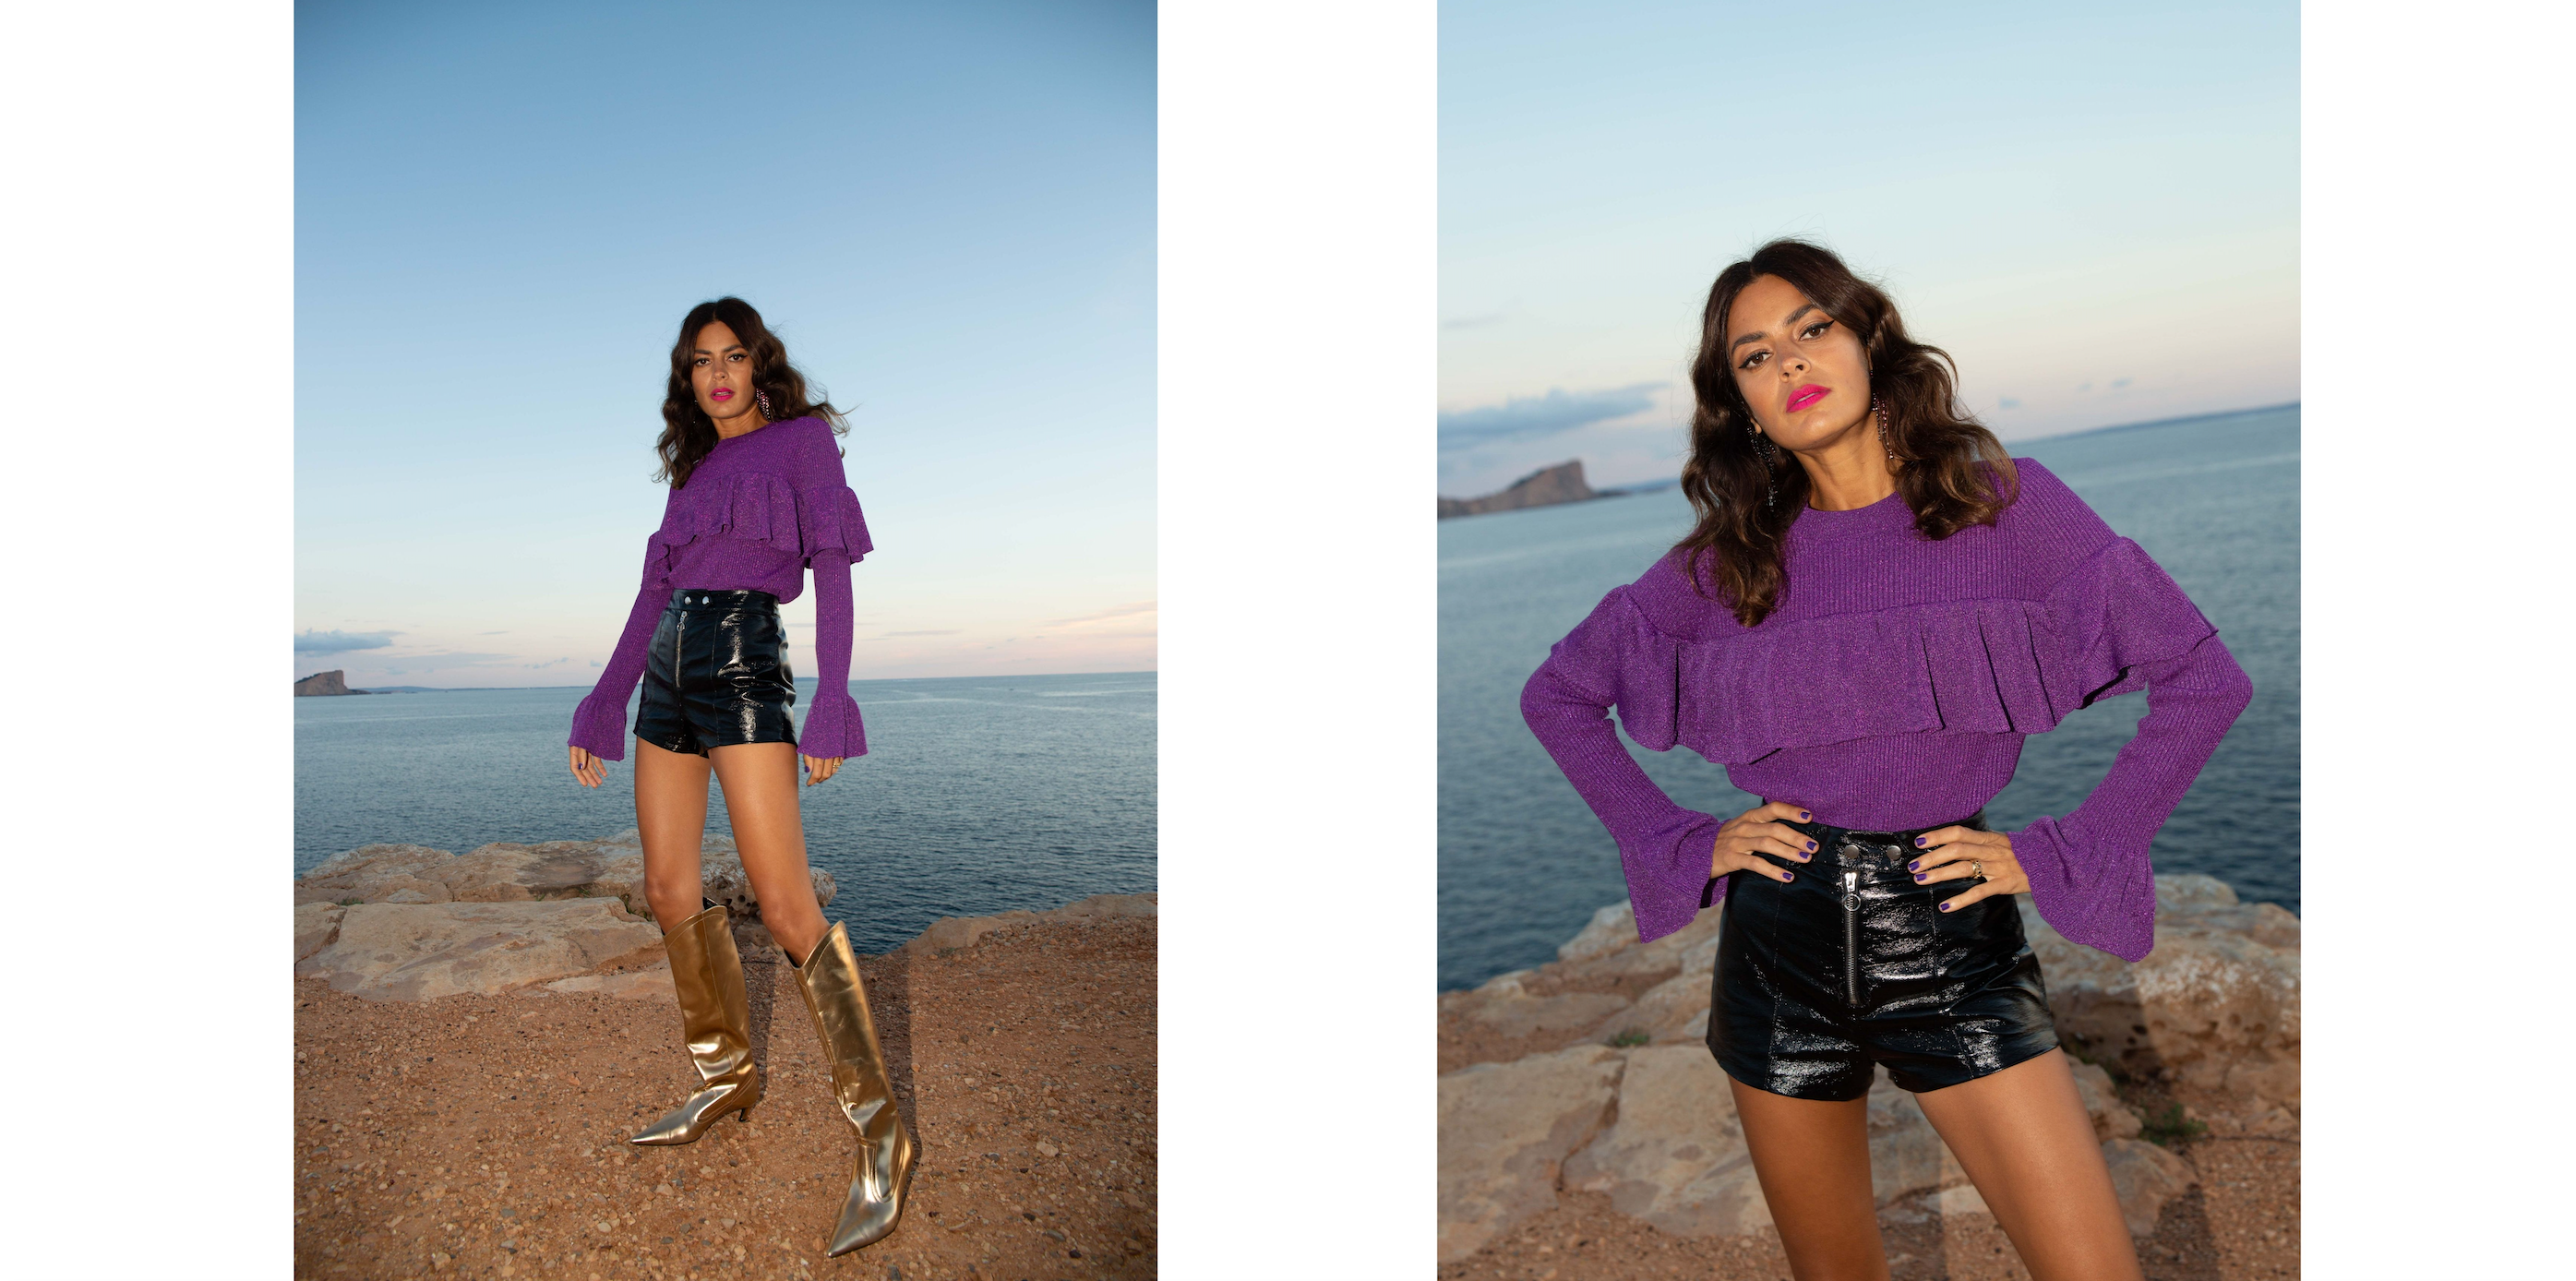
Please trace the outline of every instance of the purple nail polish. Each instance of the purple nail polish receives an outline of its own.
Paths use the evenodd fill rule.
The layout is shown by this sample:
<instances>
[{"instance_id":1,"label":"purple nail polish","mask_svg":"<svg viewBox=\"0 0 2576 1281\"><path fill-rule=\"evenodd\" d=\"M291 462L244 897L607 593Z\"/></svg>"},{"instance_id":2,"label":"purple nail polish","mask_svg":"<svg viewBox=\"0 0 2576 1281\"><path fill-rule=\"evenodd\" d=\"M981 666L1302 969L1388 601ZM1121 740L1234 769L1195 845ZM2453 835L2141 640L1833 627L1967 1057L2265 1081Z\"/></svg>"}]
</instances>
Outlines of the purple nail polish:
<instances>
[{"instance_id":1,"label":"purple nail polish","mask_svg":"<svg viewBox=\"0 0 2576 1281\"><path fill-rule=\"evenodd\" d=\"M1919 859L1908 864L1908 871L1917 871L1921 870L1921 864Z\"/></svg>"},{"instance_id":2,"label":"purple nail polish","mask_svg":"<svg viewBox=\"0 0 2576 1281\"><path fill-rule=\"evenodd\" d=\"M1940 910L1946 912L1951 910L1953 905L1948 901L1943 901L1939 906Z\"/></svg>"},{"instance_id":3,"label":"purple nail polish","mask_svg":"<svg viewBox=\"0 0 2576 1281\"><path fill-rule=\"evenodd\" d=\"M1805 848L1811 852L1817 849L1817 844L1811 840L1805 843Z\"/></svg>"},{"instance_id":4,"label":"purple nail polish","mask_svg":"<svg viewBox=\"0 0 2576 1281\"><path fill-rule=\"evenodd\" d=\"M1927 844L1927 840L1924 836L1919 836L1914 839L1913 843L1918 847L1925 847Z\"/></svg>"},{"instance_id":5,"label":"purple nail polish","mask_svg":"<svg viewBox=\"0 0 2576 1281\"><path fill-rule=\"evenodd\" d=\"M1927 874L1921 873L1916 873L1913 879L1919 883L1923 883L1927 881Z\"/></svg>"},{"instance_id":6,"label":"purple nail polish","mask_svg":"<svg viewBox=\"0 0 2576 1281\"><path fill-rule=\"evenodd\" d=\"M1802 809L1800 813L1800 817L1802 821L1807 821L1811 820L1811 813Z\"/></svg>"}]
</instances>

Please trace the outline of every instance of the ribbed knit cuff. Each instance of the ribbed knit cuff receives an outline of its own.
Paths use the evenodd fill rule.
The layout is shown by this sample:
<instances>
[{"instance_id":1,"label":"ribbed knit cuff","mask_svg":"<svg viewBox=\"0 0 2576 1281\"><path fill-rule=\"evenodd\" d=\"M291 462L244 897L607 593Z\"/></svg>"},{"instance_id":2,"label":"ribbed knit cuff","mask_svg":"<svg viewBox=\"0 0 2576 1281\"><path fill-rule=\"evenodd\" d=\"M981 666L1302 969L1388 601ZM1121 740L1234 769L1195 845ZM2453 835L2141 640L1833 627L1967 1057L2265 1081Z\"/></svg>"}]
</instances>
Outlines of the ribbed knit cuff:
<instances>
[{"instance_id":1,"label":"ribbed knit cuff","mask_svg":"<svg viewBox=\"0 0 2576 1281\"><path fill-rule=\"evenodd\" d=\"M626 735L624 698L612 703L596 694L584 699L576 708L569 745L583 748L604 761L623 761Z\"/></svg>"},{"instance_id":2,"label":"ribbed knit cuff","mask_svg":"<svg viewBox=\"0 0 2576 1281\"><path fill-rule=\"evenodd\" d=\"M2154 903L2151 880L2143 902L2111 902L2115 888L2099 869L2079 879L2077 861L2083 857L2051 818L2045 817L2010 835L2015 858L2030 883L2031 902L2046 923L2069 941L2089 946L2135 964L2151 952L2154 941Z\"/></svg>"},{"instance_id":3,"label":"ribbed knit cuff","mask_svg":"<svg viewBox=\"0 0 2576 1281\"><path fill-rule=\"evenodd\" d=\"M1641 942L1649 942L1690 925L1700 910L1723 900L1723 882L1713 882L1708 873L1716 835L1724 820L1674 807L1682 823L1677 831L1667 828L1641 835L1640 844L1652 843L1650 848L1623 854L1633 910Z\"/></svg>"},{"instance_id":4,"label":"ribbed knit cuff","mask_svg":"<svg viewBox=\"0 0 2576 1281\"><path fill-rule=\"evenodd\" d=\"M800 730L798 748L800 754L811 757L848 759L865 755L867 750L861 713L854 699L845 691L819 690Z\"/></svg>"}]
</instances>

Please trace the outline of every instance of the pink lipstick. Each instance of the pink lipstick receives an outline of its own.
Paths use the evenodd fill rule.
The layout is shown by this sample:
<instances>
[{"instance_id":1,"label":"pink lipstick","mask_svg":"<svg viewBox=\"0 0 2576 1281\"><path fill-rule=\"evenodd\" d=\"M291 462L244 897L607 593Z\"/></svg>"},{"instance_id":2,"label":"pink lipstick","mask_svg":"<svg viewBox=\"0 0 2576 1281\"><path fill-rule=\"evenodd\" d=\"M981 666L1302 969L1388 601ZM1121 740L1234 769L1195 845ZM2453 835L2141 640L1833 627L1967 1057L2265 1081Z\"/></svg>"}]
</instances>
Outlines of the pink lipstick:
<instances>
[{"instance_id":1,"label":"pink lipstick","mask_svg":"<svg viewBox=\"0 0 2576 1281\"><path fill-rule=\"evenodd\" d=\"M729 400L734 393L730 389L718 388L709 393L711 399L720 401Z\"/></svg>"},{"instance_id":2,"label":"pink lipstick","mask_svg":"<svg viewBox=\"0 0 2576 1281\"><path fill-rule=\"evenodd\" d=\"M1789 398L1785 407L1788 412L1794 413L1801 412L1814 404L1830 393L1830 389L1814 384L1800 386Z\"/></svg>"}]
</instances>

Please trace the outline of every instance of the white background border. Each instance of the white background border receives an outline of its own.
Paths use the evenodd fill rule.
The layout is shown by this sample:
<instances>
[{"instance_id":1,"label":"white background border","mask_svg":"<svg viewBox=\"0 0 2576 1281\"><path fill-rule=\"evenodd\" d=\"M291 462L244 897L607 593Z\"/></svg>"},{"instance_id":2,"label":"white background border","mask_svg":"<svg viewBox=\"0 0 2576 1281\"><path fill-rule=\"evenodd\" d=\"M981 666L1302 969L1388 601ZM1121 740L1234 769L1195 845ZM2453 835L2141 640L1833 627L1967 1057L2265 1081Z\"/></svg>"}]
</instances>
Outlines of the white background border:
<instances>
[{"instance_id":1,"label":"white background border","mask_svg":"<svg viewBox=\"0 0 2576 1281\"><path fill-rule=\"evenodd\" d=\"M279 1276L291 1267L291 990L281 956L291 815L290 705L266 674L291 623L292 9L273 5L22 8L0 100L19 123L5 210L11 525L22 540L6 644L20 713L8 750L18 908L6 947L17 985L20 1111L1 1222L30 1275ZM1162 18L1162 1262L1169 1277L1421 1276L1433 1256L1434 47L1431 5L1173 2ZM2552 1095L2567 1066L2570 827L2566 486L2576 287L2567 169L2569 19L2537 4L2310 6L2304 36L2305 1147L2305 1275L2335 1278L2550 1275L2567 1269L2558 1160L2576 1134Z\"/></svg>"}]
</instances>

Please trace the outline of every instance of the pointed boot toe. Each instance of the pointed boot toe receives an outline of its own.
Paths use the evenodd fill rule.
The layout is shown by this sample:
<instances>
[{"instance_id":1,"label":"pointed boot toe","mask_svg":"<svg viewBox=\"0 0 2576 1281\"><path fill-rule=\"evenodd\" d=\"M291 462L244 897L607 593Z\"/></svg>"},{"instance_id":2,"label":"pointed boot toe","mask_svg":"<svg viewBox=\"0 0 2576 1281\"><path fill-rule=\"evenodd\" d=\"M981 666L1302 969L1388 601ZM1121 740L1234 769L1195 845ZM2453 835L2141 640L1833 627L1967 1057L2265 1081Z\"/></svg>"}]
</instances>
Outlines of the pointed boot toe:
<instances>
[{"instance_id":1,"label":"pointed boot toe","mask_svg":"<svg viewBox=\"0 0 2576 1281\"><path fill-rule=\"evenodd\" d=\"M861 1125L861 1149L853 1161L853 1178L827 1249L827 1255L838 1256L871 1244L892 1232L902 1213L915 1154L910 1136L890 1102L879 1115L888 1119L880 1125Z\"/></svg>"},{"instance_id":2,"label":"pointed boot toe","mask_svg":"<svg viewBox=\"0 0 2576 1281\"><path fill-rule=\"evenodd\" d=\"M667 1146L695 1142L714 1122L730 1112L744 1119L761 1098L761 1079L750 1050L747 993L726 909L708 902L706 909L679 923L664 935L691 1060L702 1086L677 1108L629 1138L632 1145Z\"/></svg>"},{"instance_id":3,"label":"pointed boot toe","mask_svg":"<svg viewBox=\"0 0 2576 1281\"><path fill-rule=\"evenodd\" d=\"M900 1219L916 1157L916 1145L897 1108L856 961L842 925L834 924L809 957L795 967L798 984L831 1063L834 1100L859 1139L851 1186L825 1252L839 1256L872 1243L891 1233Z\"/></svg>"}]
</instances>

